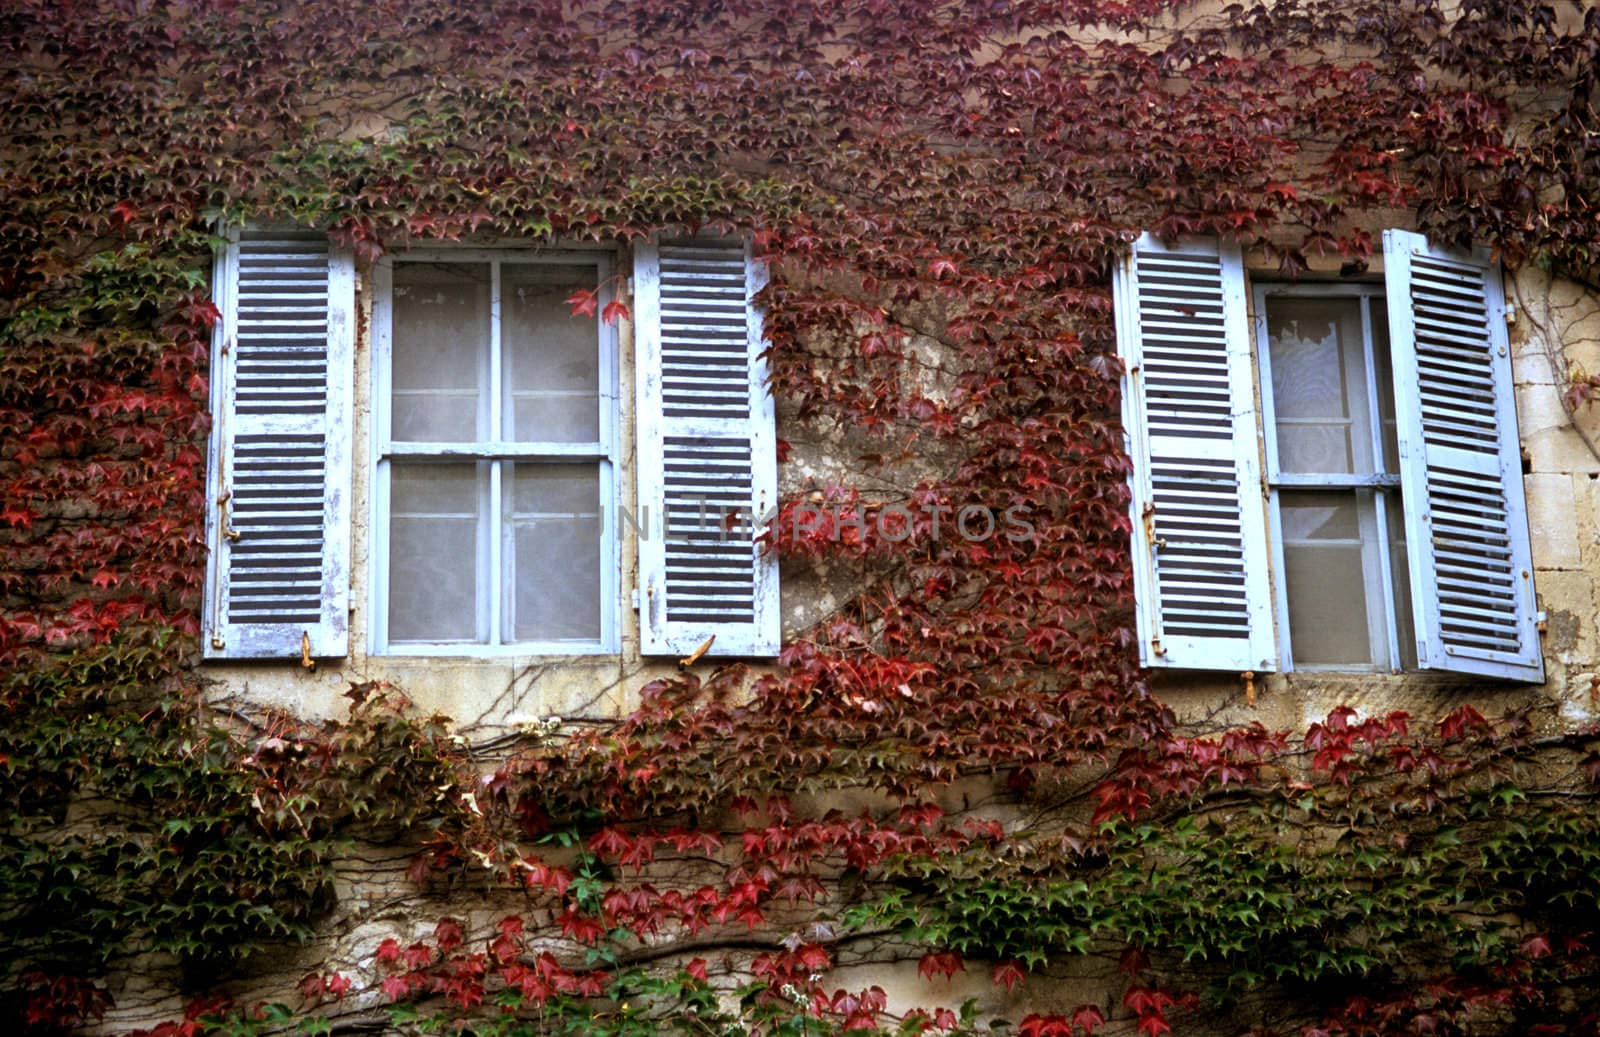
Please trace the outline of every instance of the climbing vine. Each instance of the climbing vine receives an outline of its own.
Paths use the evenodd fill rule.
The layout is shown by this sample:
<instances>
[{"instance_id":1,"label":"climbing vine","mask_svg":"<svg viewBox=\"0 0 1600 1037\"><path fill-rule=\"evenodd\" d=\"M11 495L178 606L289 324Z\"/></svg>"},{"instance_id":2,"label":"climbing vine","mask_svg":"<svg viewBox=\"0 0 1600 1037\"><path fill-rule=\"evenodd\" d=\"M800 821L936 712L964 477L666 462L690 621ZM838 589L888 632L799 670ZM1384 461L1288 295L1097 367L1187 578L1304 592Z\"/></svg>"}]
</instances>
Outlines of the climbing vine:
<instances>
[{"instance_id":1,"label":"climbing vine","mask_svg":"<svg viewBox=\"0 0 1600 1037\"><path fill-rule=\"evenodd\" d=\"M980 1033L1001 1013L1026 1037L1172 1030L1327 1035L1596 1033L1600 870L1597 732L1557 730L1534 711L1488 720L1467 704L1441 720L1335 712L1305 732L1182 730L1134 660L1126 493L1107 272L1134 233L1230 235L1293 276L1327 255L1361 270L1380 211L1400 210L1441 243L1477 243L1596 288L1600 235L1600 11L1530 0L1313 0L1218 7L1155 0L953 3L916 0L240 3L193 0L12 0L0 13L0 785L0 974L11 1015L39 1029L94 1024L112 1007L108 975L176 961L191 1008L160 1035L384 1024L419 1032L630 1034ZM323 226L363 262L420 242L458 238L623 245L655 232L750 231L774 270L765 298L790 495L772 536L792 587L834 590L835 611L790 639L775 671L699 667L646 688L638 712L605 727L548 727L488 746L466 745L383 686L352 687L349 719L323 726L225 709L207 697L195 639L202 572L210 257L219 220ZM354 844L404 848L417 896L441 895L425 938L384 937L356 969L310 969L292 1006L227 1001L219 992L277 947L316 939L338 894L335 866ZM938 536L971 502L1028 515L1029 538ZM847 977L900 963L922 977L926 1009ZM994 982L987 1002L950 994L972 974ZM799 522L797 509L821 502L830 522Z\"/></svg>"}]
</instances>

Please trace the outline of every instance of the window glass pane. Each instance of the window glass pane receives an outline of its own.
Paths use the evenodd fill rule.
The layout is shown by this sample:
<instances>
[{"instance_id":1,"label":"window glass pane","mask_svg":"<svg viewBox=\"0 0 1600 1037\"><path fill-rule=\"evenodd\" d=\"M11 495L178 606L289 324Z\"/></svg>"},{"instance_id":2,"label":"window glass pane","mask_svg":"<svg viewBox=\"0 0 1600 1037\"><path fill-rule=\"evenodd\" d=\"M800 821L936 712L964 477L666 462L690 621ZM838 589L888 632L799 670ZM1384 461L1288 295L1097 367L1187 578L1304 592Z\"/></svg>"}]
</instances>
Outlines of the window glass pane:
<instances>
[{"instance_id":1,"label":"window glass pane","mask_svg":"<svg viewBox=\"0 0 1600 1037\"><path fill-rule=\"evenodd\" d=\"M388 638L391 643L410 642L480 641L478 579L480 547L480 503L487 467L474 464L432 465L396 463L390 469L390 523L388 601Z\"/></svg>"},{"instance_id":2,"label":"window glass pane","mask_svg":"<svg viewBox=\"0 0 1600 1037\"><path fill-rule=\"evenodd\" d=\"M486 379L489 333L490 267L486 264L397 262L394 269L391 369L392 373L391 440L405 442L467 442L487 439L486 408L482 406L482 384Z\"/></svg>"},{"instance_id":3,"label":"window glass pane","mask_svg":"<svg viewBox=\"0 0 1600 1037\"><path fill-rule=\"evenodd\" d=\"M1368 624L1370 559L1365 559L1360 508L1355 492L1281 492L1280 510L1292 654L1295 665L1373 665L1375 655Z\"/></svg>"},{"instance_id":4,"label":"window glass pane","mask_svg":"<svg viewBox=\"0 0 1600 1037\"><path fill-rule=\"evenodd\" d=\"M1376 383L1379 406L1384 472L1399 473L1393 376L1387 322L1387 310L1383 298L1370 299L1374 359L1376 367Z\"/></svg>"},{"instance_id":5,"label":"window glass pane","mask_svg":"<svg viewBox=\"0 0 1600 1037\"><path fill-rule=\"evenodd\" d=\"M508 399L505 409L508 439L516 441L596 442L599 438L598 326L594 316L574 316L566 299L577 289L595 290L597 281L596 267L589 265L506 264L502 268L502 338L504 373Z\"/></svg>"},{"instance_id":6,"label":"window glass pane","mask_svg":"<svg viewBox=\"0 0 1600 1037\"><path fill-rule=\"evenodd\" d=\"M516 464L508 499L510 508L505 554L512 585L506 640L514 641L598 641L601 637L601 586L603 529L598 465Z\"/></svg>"},{"instance_id":7,"label":"window glass pane","mask_svg":"<svg viewBox=\"0 0 1600 1037\"><path fill-rule=\"evenodd\" d=\"M1417 656L1408 564L1403 503L1399 492L1386 493L1386 511L1390 545L1393 598L1395 605L1398 647L1402 668L1409 670L1417 668Z\"/></svg>"},{"instance_id":8,"label":"window glass pane","mask_svg":"<svg viewBox=\"0 0 1600 1037\"><path fill-rule=\"evenodd\" d=\"M1360 301L1356 298L1305 298L1282 296L1268 298L1266 305L1276 439L1279 471L1295 473L1348 473L1372 471Z\"/></svg>"}]
</instances>

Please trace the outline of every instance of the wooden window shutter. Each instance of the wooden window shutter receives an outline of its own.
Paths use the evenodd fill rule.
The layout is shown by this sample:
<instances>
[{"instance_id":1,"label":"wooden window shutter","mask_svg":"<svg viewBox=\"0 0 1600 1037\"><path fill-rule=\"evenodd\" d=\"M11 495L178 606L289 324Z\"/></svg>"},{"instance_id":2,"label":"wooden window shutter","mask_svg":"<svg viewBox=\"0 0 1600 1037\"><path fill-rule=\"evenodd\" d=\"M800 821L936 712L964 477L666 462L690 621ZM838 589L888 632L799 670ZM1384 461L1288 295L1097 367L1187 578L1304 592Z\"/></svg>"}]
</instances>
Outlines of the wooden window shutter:
<instances>
[{"instance_id":1,"label":"wooden window shutter","mask_svg":"<svg viewBox=\"0 0 1600 1037\"><path fill-rule=\"evenodd\" d=\"M641 650L645 654L689 655L711 639L708 655L766 657L778 654L780 635L777 560L757 538L775 509L777 497L776 448L773 401L767 385L762 316L752 298L765 282L764 266L751 258L747 244L734 238L639 244L635 253L635 321L637 348L637 450Z\"/></svg>"},{"instance_id":2,"label":"wooden window shutter","mask_svg":"<svg viewBox=\"0 0 1600 1037\"><path fill-rule=\"evenodd\" d=\"M222 317L214 329L210 487L207 533L210 550L203 628L205 655L212 658L344 657L348 648L354 273L351 256L333 251L322 233L246 231L234 233L215 263L214 296Z\"/></svg>"},{"instance_id":3,"label":"wooden window shutter","mask_svg":"<svg viewBox=\"0 0 1600 1037\"><path fill-rule=\"evenodd\" d=\"M1199 239L1168 247L1147 234L1140 238L1113 277L1118 348L1125 366L1123 418L1132 459L1132 549L1141 662L1146 665L1216 670L1259 671L1276 669L1253 373L1242 260L1238 248Z\"/></svg>"},{"instance_id":4,"label":"wooden window shutter","mask_svg":"<svg viewBox=\"0 0 1600 1037\"><path fill-rule=\"evenodd\" d=\"M1464 255L1432 248L1422 235L1390 229L1384 235L1386 289L1411 590L1421 667L1536 682L1544 679L1521 470L1503 292L1498 266L1484 253Z\"/></svg>"}]
</instances>

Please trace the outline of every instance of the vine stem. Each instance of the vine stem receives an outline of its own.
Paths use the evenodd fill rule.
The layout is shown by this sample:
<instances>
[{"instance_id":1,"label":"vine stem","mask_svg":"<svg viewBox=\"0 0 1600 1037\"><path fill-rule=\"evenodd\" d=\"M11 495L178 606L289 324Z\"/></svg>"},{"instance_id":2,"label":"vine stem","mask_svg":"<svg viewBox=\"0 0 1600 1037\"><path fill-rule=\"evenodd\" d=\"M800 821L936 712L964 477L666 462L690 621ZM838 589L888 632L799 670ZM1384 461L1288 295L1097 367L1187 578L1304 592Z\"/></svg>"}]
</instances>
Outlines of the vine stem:
<instances>
[{"instance_id":1,"label":"vine stem","mask_svg":"<svg viewBox=\"0 0 1600 1037\"><path fill-rule=\"evenodd\" d=\"M1578 420L1576 409L1571 403L1565 390L1571 383L1570 370L1549 326L1533 316L1532 308L1528 305L1517 280L1512 278L1511 289L1521 313L1537 333L1540 351L1548 364L1557 389L1557 398L1570 426L1596 460L1600 462L1600 444L1582 426Z\"/></svg>"}]
</instances>

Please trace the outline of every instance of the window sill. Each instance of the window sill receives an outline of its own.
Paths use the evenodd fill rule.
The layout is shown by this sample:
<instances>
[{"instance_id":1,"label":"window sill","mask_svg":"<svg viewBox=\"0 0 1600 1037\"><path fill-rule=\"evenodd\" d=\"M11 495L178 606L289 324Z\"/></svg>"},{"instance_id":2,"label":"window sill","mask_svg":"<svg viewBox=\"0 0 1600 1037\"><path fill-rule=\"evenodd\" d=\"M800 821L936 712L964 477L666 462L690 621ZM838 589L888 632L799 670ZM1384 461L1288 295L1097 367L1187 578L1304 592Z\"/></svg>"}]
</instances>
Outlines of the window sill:
<instances>
[{"instance_id":1,"label":"window sill","mask_svg":"<svg viewBox=\"0 0 1600 1037\"><path fill-rule=\"evenodd\" d=\"M445 644L428 644L393 646L372 650L368 657L373 660L396 659L404 660L441 659L452 661L479 660L494 662L525 659L558 660L575 658L590 659L607 656L620 656L621 650L616 646L595 644L591 645L571 645L556 643L527 643L500 646Z\"/></svg>"}]
</instances>

